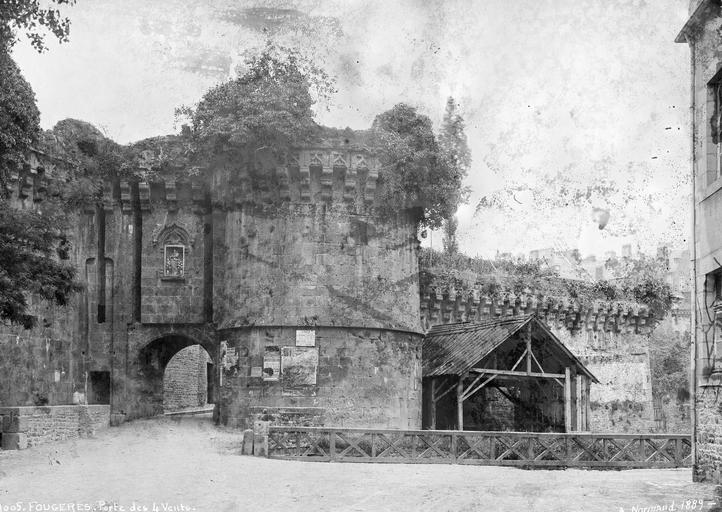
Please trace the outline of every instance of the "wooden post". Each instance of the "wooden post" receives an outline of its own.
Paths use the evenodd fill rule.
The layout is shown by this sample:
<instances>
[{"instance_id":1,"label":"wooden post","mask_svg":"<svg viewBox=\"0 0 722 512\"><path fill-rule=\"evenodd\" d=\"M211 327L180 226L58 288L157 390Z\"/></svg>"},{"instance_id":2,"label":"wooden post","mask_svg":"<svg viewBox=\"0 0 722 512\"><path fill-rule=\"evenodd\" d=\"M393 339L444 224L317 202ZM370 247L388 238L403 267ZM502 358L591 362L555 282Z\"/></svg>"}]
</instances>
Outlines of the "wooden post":
<instances>
[{"instance_id":1,"label":"wooden post","mask_svg":"<svg viewBox=\"0 0 722 512\"><path fill-rule=\"evenodd\" d=\"M463 430L463 375L459 375L459 380L457 386L457 426L458 430Z\"/></svg>"},{"instance_id":2,"label":"wooden post","mask_svg":"<svg viewBox=\"0 0 722 512\"><path fill-rule=\"evenodd\" d=\"M431 406L430 417L430 426L432 430L436 430L436 378L432 376L431 381L431 398L430 402Z\"/></svg>"},{"instance_id":3,"label":"wooden post","mask_svg":"<svg viewBox=\"0 0 722 512\"><path fill-rule=\"evenodd\" d=\"M453 432L451 433L450 448L450 453L449 453L452 463L456 463L458 447L458 443L457 434Z\"/></svg>"},{"instance_id":4,"label":"wooden post","mask_svg":"<svg viewBox=\"0 0 722 512\"><path fill-rule=\"evenodd\" d=\"M529 322L527 331L526 340L526 368L527 374L530 374L532 370L532 366L531 337L531 322Z\"/></svg>"},{"instance_id":5,"label":"wooden post","mask_svg":"<svg viewBox=\"0 0 722 512\"><path fill-rule=\"evenodd\" d=\"M582 391L583 387L583 377L581 374L577 374L576 377L576 431L583 431L583 393Z\"/></svg>"},{"instance_id":6,"label":"wooden post","mask_svg":"<svg viewBox=\"0 0 722 512\"><path fill-rule=\"evenodd\" d=\"M584 430L588 431L590 430L589 411L590 413L589 394L589 388L591 384L592 380L588 377L586 377L584 385Z\"/></svg>"},{"instance_id":7,"label":"wooden post","mask_svg":"<svg viewBox=\"0 0 722 512\"><path fill-rule=\"evenodd\" d=\"M565 392L564 397L564 408L565 430L567 432L571 432L572 427L571 420L571 381L570 368L566 366L565 371L565 384L564 388Z\"/></svg>"}]
</instances>

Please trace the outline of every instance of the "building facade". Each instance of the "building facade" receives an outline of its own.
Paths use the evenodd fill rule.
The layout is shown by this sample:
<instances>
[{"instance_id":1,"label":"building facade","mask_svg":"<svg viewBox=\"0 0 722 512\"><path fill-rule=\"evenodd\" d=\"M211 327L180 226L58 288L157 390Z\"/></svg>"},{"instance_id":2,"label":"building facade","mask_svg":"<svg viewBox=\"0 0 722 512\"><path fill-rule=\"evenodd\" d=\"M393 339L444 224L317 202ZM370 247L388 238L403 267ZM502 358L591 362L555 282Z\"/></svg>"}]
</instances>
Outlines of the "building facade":
<instances>
[{"instance_id":1,"label":"building facade","mask_svg":"<svg viewBox=\"0 0 722 512\"><path fill-rule=\"evenodd\" d=\"M722 165L722 146L720 138L722 103L722 16L719 0L693 0L690 4L690 17L675 41L689 44L691 69L691 151L693 194L693 231L691 251L694 276L692 291L693 374L691 394L694 398L693 426L695 461L694 474L696 480L722 482L722 413L719 402L719 395L722 385L722 299Z\"/></svg>"}]
</instances>

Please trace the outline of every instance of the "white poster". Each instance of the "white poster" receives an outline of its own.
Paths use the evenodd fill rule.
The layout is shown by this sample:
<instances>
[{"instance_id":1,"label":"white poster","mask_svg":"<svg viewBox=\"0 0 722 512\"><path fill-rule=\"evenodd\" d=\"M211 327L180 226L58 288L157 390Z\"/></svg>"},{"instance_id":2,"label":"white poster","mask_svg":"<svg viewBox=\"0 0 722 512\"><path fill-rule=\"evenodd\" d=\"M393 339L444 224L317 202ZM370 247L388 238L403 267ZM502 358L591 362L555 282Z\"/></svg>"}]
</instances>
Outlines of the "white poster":
<instances>
[{"instance_id":1,"label":"white poster","mask_svg":"<svg viewBox=\"0 0 722 512\"><path fill-rule=\"evenodd\" d=\"M315 330L302 330L300 329L296 331L296 346L313 347L315 346Z\"/></svg>"},{"instance_id":2,"label":"white poster","mask_svg":"<svg viewBox=\"0 0 722 512\"><path fill-rule=\"evenodd\" d=\"M263 366L263 381L278 381L280 377L281 363L280 347L276 346L267 346L265 348Z\"/></svg>"},{"instance_id":3,"label":"white poster","mask_svg":"<svg viewBox=\"0 0 722 512\"><path fill-rule=\"evenodd\" d=\"M307 386L312 386L316 384L316 379L319 357L317 348L288 346L282 348L282 362L283 382L284 390Z\"/></svg>"}]
</instances>

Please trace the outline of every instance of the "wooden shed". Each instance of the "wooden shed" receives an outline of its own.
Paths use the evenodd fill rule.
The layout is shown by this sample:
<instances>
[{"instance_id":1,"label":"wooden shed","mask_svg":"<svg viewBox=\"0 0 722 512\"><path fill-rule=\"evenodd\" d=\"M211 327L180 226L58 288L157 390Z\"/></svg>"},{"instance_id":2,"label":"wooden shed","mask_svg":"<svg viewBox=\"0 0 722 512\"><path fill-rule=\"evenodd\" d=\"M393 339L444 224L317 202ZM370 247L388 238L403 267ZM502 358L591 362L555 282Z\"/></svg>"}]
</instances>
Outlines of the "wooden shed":
<instances>
[{"instance_id":1,"label":"wooden shed","mask_svg":"<svg viewBox=\"0 0 722 512\"><path fill-rule=\"evenodd\" d=\"M427 334L423 344L423 428L455 430L496 430L565 432L589 430L589 397L590 383L599 381L590 372L535 314L495 319L476 323L469 322L434 326Z\"/></svg>"}]
</instances>

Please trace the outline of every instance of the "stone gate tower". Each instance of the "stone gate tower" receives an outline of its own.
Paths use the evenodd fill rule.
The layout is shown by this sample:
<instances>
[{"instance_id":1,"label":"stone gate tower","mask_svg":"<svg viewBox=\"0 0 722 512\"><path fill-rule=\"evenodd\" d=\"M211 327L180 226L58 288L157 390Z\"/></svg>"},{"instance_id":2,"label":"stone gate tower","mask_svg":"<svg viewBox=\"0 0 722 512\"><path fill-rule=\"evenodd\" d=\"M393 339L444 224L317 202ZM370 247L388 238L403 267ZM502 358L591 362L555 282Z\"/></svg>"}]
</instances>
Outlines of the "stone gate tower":
<instances>
[{"instance_id":1,"label":"stone gate tower","mask_svg":"<svg viewBox=\"0 0 722 512\"><path fill-rule=\"evenodd\" d=\"M281 422L373 427L420 428L421 416L421 338L416 227L415 219L406 211L386 219L376 213L379 163L370 152L351 147L348 139L304 149L287 157L282 164L268 154L229 160L213 165L211 191L213 210L213 317L222 354L220 421L239 426L265 412Z\"/></svg>"},{"instance_id":2,"label":"stone gate tower","mask_svg":"<svg viewBox=\"0 0 722 512\"><path fill-rule=\"evenodd\" d=\"M163 413L164 370L177 352L196 344L208 352L208 400L216 404L215 418L230 425L245 426L264 413L278 421L345 426L418 428L421 424L421 339L416 218L402 207L385 216L379 214L380 171L377 159L357 138L364 135L348 130L283 157L269 150L219 154L211 161L195 162L183 136L156 137L130 145L125 159L136 179L108 181L100 199L72 213L67 262L75 267L83 287L66 309L40 303L32 306L42 322L27 332L16 326L0 326L0 343L13 349L0 370L15 371L16 378L1 380L0 405L70 404L79 393L90 403L110 404L112 423ZM42 203L44 191L78 164L44 153L33 154L9 184L14 203L23 208ZM52 134L59 148L75 146L75 140L101 140L102 135L85 122L66 120Z\"/></svg>"}]
</instances>

